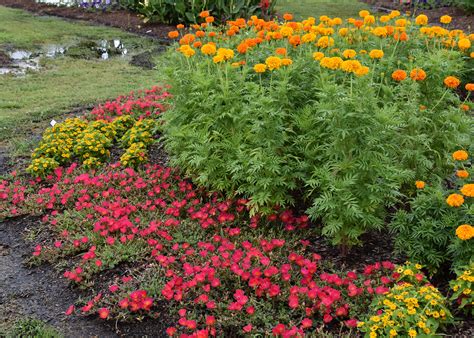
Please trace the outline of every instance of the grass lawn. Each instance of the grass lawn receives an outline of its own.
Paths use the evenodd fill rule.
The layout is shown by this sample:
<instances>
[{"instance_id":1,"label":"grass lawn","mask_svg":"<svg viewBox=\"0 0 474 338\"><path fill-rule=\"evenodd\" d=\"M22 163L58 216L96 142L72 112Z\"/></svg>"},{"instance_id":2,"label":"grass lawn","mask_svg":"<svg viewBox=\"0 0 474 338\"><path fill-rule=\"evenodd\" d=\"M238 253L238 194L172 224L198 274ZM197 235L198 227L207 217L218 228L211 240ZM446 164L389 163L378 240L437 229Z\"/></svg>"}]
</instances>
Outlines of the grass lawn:
<instances>
[{"instance_id":1,"label":"grass lawn","mask_svg":"<svg viewBox=\"0 0 474 338\"><path fill-rule=\"evenodd\" d=\"M331 17L337 17L346 18L357 15L360 10L365 9L369 9L369 6L356 0L282 0L278 0L277 5L277 10L280 12L288 12L293 14L298 18L306 18L310 16L317 18L322 15L327 15Z\"/></svg>"},{"instance_id":2,"label":"grass lawn","mask_svg":"<svg viewBox=\"0 0 474 338\"><path fill-rule=\"evenodd\" d=\"M148 88L159 83L159 71L146 70L129 65L130 56L124 57L115 57L108 60L95 60L75 59L63 56L53 59L45 58L41 60L41 71L32 72L20 78L10 75L0 75L0 144L10 143L16 145L21 144L27 135L35 125L45 128L50 118L68 111L73 107L101 101L142 88ZM70 45L85 39L99 40L104 39L121 39L125 46L131 53L152 48L157 42L124 32L118 29L88 25L55 18L35 16L24 11L0 7L0 49L8 50L17 49L35 50L49 44Z\"/></svg>"}]
</instances>

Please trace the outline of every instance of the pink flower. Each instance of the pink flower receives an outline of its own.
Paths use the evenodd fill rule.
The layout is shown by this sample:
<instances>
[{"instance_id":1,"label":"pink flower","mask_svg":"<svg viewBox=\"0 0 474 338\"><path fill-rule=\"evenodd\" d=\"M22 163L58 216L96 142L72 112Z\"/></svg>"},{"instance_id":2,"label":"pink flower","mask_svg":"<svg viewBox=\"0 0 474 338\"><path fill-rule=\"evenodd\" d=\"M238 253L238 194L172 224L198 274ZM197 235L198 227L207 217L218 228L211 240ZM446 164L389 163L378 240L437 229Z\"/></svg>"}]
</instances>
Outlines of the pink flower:
<instances>
[{"instance_id":1,"label":"pink flower","mask_svg":"<svg viewBox=\"0 0 474 338\"><path fill-rule=\"evenodd\" d=\"M70 305L72 306L69 306L67 310L65 311L65 315L67 316L71 315L74 311L75 310L75 306L74 305Z\"/></svg>"},{"instance_id":2,"label":"pink flower","mask_svg":"<svg viewBox=\"0 0 474 338\"><path fill-rule=\"evenodd\" d=\"M110 311L106 308L100 308L98 311L99 317L102 319L107 319L110 313Z\"/></svg>"},{"instance_id":3,"label":"pink flower","mask_svg":"<svg viewBox=\"0 0 474 338\"><path fill-rule=\"evenodd\" d=\"M248 333L252 331L252 324L249 324L243 327L243 331L246 333Z\"/></svg>"},{"instance_id":4,"label":"pink flower","mask_svg":"<svg viewBox=\"0 0 474 338\"><path fill-rule=\"evenodd\" d=\"M308 318L304 318L301 323L303 328L308 328L312 327L313 322L312 321L312 320Z\"/></svg>"}]
</instances>

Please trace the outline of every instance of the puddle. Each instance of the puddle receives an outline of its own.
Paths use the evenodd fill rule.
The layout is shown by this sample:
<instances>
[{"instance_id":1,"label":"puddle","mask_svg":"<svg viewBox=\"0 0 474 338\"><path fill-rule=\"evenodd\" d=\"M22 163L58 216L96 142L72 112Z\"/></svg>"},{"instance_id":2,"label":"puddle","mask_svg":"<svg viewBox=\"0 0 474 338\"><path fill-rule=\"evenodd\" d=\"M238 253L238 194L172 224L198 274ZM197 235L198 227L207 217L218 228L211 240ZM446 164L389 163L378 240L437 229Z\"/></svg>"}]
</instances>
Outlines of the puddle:
<instances>
[{"instance_id":1,"label":"puddle","mask_svg":"<svg viewBox=\"0 0 474 338\"><path fill-rule=\"evenodd\" d=\"M0 75L9 74L20 76L24 75L29 71L37 71L40 67L40 57L53 58L64 56L81 59L101 59L106 60L112 57L119 56L124 56L128 54L128 50L121 40L116 39L114 40L106 40L92 41L86 40L72 46L54 45L46 45L41 49L34 52L23 50L13 50L8 52L0 51Z\"/></svg>"}]
</instances>

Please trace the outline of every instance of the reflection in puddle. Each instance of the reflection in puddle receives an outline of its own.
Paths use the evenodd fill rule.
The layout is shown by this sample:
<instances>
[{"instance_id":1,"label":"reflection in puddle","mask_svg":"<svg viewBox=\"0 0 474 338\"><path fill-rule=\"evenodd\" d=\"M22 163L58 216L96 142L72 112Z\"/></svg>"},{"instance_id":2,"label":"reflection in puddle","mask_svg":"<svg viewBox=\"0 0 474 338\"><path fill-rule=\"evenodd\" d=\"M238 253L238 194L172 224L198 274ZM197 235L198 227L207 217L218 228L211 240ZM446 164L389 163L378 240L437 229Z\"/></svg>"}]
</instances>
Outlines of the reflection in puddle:
<instances>
[{"instance_id":1,"label":"reflection in puddle","mask_svg":"<svg viewBox=\"0 0 474 338\"><path fill-rule=\"evenodd\" d=\"M129 52L124 46L121 40L115 39L116 40L83 41L74 46L67 47L62 45L46 45L41 50L34 52L22 50L16 50L6 53L0 51L0 75L9 74L18 75L25 75L28 70L37 70L40 68L39 63L41 57L53 58L65 55L75 58L86 59L101 59L106 60L114 56L124 56Z\"/></svg>"}]
</instances>

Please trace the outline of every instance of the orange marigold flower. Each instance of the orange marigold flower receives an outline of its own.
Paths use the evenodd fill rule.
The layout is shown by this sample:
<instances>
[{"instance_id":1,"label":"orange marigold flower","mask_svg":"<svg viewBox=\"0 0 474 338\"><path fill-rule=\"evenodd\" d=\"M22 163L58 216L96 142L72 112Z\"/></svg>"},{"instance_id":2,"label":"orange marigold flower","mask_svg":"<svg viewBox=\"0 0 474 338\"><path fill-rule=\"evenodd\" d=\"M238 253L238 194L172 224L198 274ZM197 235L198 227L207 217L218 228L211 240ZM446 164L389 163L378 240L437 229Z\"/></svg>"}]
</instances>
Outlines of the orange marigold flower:
<instances>
[{"instance_id":1,"label":"orange marigold flower","mask_svg":"<svg viewBox=\"0 0 474 338\"><path fill-rule=\"evenodd\" d=\"M179 37L179 32L177 31L171 31L168 33L168 37L172 39L175 39Z\"/></svg>"},{"instance_id":2,"label":"orange marigold flower","mask_svg":"<svg viewBox=\"0 0 474 338\"><path fill-rule=\"evenodd\" d=\"M474 83L469 83L465 85L465 89L468 91L474 91Z\"/></svg>"},{"instance_id":3,"label":"orange marigold flower","mask_svg":"<svg viewBox=\"0 0 474 338\"><path fill-rule=\"evenodd\" d=\"M321 48L327 48L334 45L334 39L330 37L326 36L323 36L318 40L316 45Z\"/></svg>"},{"instance_id":4,"label":"orange marigold flower","mask_svg":"<svg viewBox=\"0 0 474 338\"><path fill-rule=\"evenodd\" d=\"M469 172L466 170L457 170L456 175L458 177L462 179L468 178L469 176Z\"/></svg>"},{"instance_id":5,"label":"orange marigold flower","mask_svg":"<svg viewBox=\"0 0 474 338\"><path fill-rule=\"evenodd\" d=\"M444 84L449 88L455 89L456 88L460 85L461 81L457 78L453 76L449 76L444 79Z\"/></svg>"},{"instance_id":6,"label":"orange marigold flower","mask_svg":"<svg viewBox=\"0 0 474 338\"><path fill-rule=\"evenodd\" d=\"M459 239L464 240L468 240L474 237L474 227L468 224L464 224L459 226L458 227L456 230L456 235Z\"/></svg>"},{"instance_id":7,"label":"orange marigold flower","mask_svg":"<svg viewBox=\"0 0 474 338\"><path fill-rule=\"evenodd\" d=\"M301 43L301 39L299 35L294 35L290 37L289 42L289 43L295 47L297 46Z\"/></svg>"},{"instance_id":8,"label":"orange marigold flower","mask_svg":"<svg viewBox=\"0 0 474 338\"><path fill-rule=\"evenodd\" d=\"M205 18L205 21L208 23L213 23L215 20L213 16L209 16Z\"/></svg>"},{"instance_id":9,"label":"orange marigold flower","mask_svg":"<svg viewBox=\"0 0 474 338\"><path fill-rule=\"evenodd\" d=\"M469 105L465 104L462 104L460 107L461 109L465 111L469 111L470 109Z\"/></svg>"},{"instance_id":10,"label":"orange marigold flower","mask_svg":"<svg viewBox=\"0 0 474 338\"><path fill-rule=\"evenodd\" d=\"M419 189L424 189L425 185L425 182L423 181L416 181L415 184L416 188Z\"/></svg>"},{"instance_id":11,"label":"orange marigold flower","mask_svg":"<svg viewBox=\"0 0 474 338\"><path fill-rule=\"evenodd\" d=\"M466 38L463 38L458 41L458 48L463 51L470 49L471 45L471 44L470 40Z\"/></svg>"},{"instance_id":12,"label":"orange marigold flower","mask_svg":"<svg viewBox=\"0 0 474 338\"><path fill-rule=\"evenodd\" d=\"M179 24L175 27L178 29L183 29L186 27L182 24Z\"/></svg>"},{"instance_id":13,"label":"orange marigold flower","mask_svg":"<svg viewBox=\"0 0 474 338\"><path fill-rule=\"evenodd\" d=\"M287 49L285 48L277 48L275 52L276 54L284 56L287 55Z\"/></svg>"},{"instance_id":14,"label":"orange marigold flower","mask_svg":"<svg viewBox=\"0 0 474 338\"><path fill-rule=\"evenodd\" d=\"M340 67L343 71L350 73L357 73L357 72L362 66L360 62L356 60L345 60L347 61L343 61Z\"/></svg>"},{"instance_id":15,"label":"orange marigold flower","mask_svg":"<svg viewBox=\"0 0 474 338\"><path fill-rule=\"evenodd\" d=\"M406 79L407 77L407 73L403 70L398 69L392 73L392 76L393 80L398 81L402 81Z\"/></svg>"},{"instance_id":16,"label":"orange marigold flower","mask_svg":"<svg viewBox=\"0 0 474 338\"><path fill-rule=\"evenodd\" d=\"M421 109L422 111L427 109L428 108L424 105L420 105L419 107L420 111Z\"/></svg>"},{"instance_id":17,"label":"orange marigold flower","mask_svg":"<svg viewBox=\"0 0 474 338\"><path fill-rule=\"evenodd\" d=\"M203 11L198 15L202 18L205 18L209 16L210 16L210 12L208 11Z\"/></svg>"},{"instance_id":18,"label":"orange marigold flower","mask_svg":"<svg viewBox=\"0 0 474 338\"><path fill-rule=\"evenodd\" d=\"M260 73L264 73L266 71L267 67L265 64L256 64L253 68L255 72Z\"/></svg>"},{"instance_id":19,"label":"orange marigold flower","mask_svg":"<svg viewBox=\"0 0 474 338\"><path fill-rule=\"evenodd\" d=\"M248 51L249 47L247 43L243 42L237 46L237 50L240 54L244 54Z\"/></svg>"},{"instance_id":20,"label":"orange marigold flower","mask_svg":"<svg viewBox=\"0 0 474 338\"><path fill-rule=\"evenodd\" d=\"M447 204L452 207L457 207L461 206L464 202L464 198L462 195L454 193L454 194L449 195L446 200Z\"/></svg>"},{"instance_id":21,"label":"orange marigold flower","mask_svg":"<svg viewBox=\"0 0 474 338\"><path fill-rule=\"evenodd\" d=\"M410 72L410 76L412 80L417 81L423 81L425 78L426 80L426 75L425 71L421 69L415 68Z\"/></svg>"},{"instance_id":22,"label":"orange marigold flower","mask_svg":"<svg viewBox=\"0 0 474 338\"><path fill-rule=\"evenodd\" d=\"M468 159L468 153L464 150L456 150L452 155L453 159L459 161L463 161Z\"/></svg>"},{"instance_id":23,"label":"orange marigold flower","mask_svg":"<svg viewBox=\"0 0 474 338\"><path fill-rule=\"evenodd\" d=\"M372 15L368 15L364 17L364 24L366 25L370 25L374 23L375 23L375 17Z\"/></svg>"},{"instance_id":24,"label":"orange marigold flower","mask_svg":"<svg viewBox=\"0 0 474 338\"><path fill-rule=\"evenodd\" d=\"M194 41L193 47L198 48L200 48L202 46L202 42L200 41L196 41L195 43Z\"/></svg>"},{"instance_id":25,"label":"orange marigold flower","mask_svg":"<svg viewBox=\"0 0 474 338\"><path fill-rule=\"evenodd\" d=\"M463 195L469 197L474 197L474 184L470 183L472 184L465 184L460 190Z\"/></svg>"},{"instance_id":26,"label":"orange marigold flower","mask_svg":"<svg viewBox=\"0 0 474 338\"><path fill-rule=\"evenodd\" d=\"M293 15L289 13L285 13L283 16L284 20L289 21L293 20Z\"/></svg>"},{"instance_id":27,"label":"orange marigold flower","mask_svg":"<svg viewBox=\"0 0 474 338\"><path fill-rule=\"evenodd\" d=\"M186 34L180 39L179 43L182 45L185 45L193 43L195 40L195 36L192 34Z\"/></svg>"},{"instance_id":28,"label":"orange marigold flower","mask_svg":"<svg viewBox=\"0 0 474 338\"><path fill-rule=\"evenodd\" d=\"M452 17L448 15L443 15L442 17L441 15L440 22L444 24L448 24L451 23L452 19Z\"/></svg>"},{"instance_id":29,"label":"orange marigold flower","mask_svg":"<svg viewBox=\"0 0 474 338\"><path fill-rule=\"evenodd\" d=\"M204 31L198 30L200 31L196 31L195 35L200 38L205 37L206 33Z\"/></svg>"},{"instance_id":30,"label":"orange marigold flower","mask_svg":"<svg viewBox=\"0 0 474 338\"><path fill-rule=\"evenodd\" d=\"M292 64L294 62L291 59L287 58L283 58L281 61L281 62L283 66L288 66Z\"/></svg>"},{"instance_id":31,"label":"orange marigold flower","mask_svg":"<svg viewBox=\"0 0 474 338\"><path fill-rule=\"evenodd\" d=\"M375 50L371 50L369 54L370 58L375 59L380 59L384 56L384 52L382 50L374 49Z\"/></svg>"}]
</instances>

